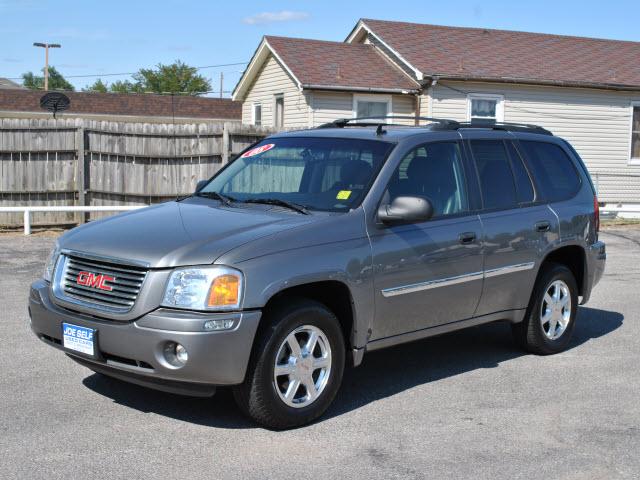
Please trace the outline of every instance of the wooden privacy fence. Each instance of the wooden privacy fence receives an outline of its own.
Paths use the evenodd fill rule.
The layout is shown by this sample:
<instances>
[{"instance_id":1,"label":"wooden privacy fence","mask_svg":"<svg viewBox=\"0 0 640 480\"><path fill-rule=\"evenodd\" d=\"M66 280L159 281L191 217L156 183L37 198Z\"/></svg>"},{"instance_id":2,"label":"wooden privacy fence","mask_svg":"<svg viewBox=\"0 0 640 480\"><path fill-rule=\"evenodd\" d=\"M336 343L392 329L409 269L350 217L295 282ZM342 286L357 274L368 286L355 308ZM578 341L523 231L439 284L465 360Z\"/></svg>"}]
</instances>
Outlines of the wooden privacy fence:
<instances>
[{"instance_id":1,"label":"wooden privacy fence","mask_svg":"<svg viewBox=\"0 0 640 480\"><path fill-rule=\"evenodd\" d=\"M193 192L198 180L209 178L235 154L272 132L268 129L234 123L152 124L97 121L78 119L6 119L0 119L0 207L58 206L146 205L172 199L179 195ZM55 225L76 223L84 220L84 212L34 212L33 225ZM23 222L21 213L0 213L0 225L18 226ZM92 219L106 214L91 212Z\"/></svg>"}]
</instances>

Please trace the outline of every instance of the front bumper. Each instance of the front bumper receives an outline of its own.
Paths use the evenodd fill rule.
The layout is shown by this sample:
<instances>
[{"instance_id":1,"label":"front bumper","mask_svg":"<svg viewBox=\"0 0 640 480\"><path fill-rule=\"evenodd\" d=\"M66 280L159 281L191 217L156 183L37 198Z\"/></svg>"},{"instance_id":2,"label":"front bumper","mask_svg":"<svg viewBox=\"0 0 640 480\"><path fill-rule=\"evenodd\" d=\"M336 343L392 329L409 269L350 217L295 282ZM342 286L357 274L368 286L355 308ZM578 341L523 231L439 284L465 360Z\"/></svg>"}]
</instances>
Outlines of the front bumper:
<instances>
[{"instance_id":1,"label":"front bumper","mask_svg":"<svg viewBox=\"0 0 640 480\"><path fill-rule=\"evenodd\" d=\"M42 280L32 283L29 301L29 309L32 331L44 342L65 352L80 363L92 369L124 380L165 391L203 396L213 394L216 385L231 385L243 382L261 312L255 311L224 313L205 313L158 309L130 322L121 322L99 318L61 308L51 301L49 283ZM97 330L98 351L95 359L62 348L62 322L90 328ZM178 342L186 348L189 358L183 367L174 367L164 357L164 348L167 342ZM217 331L203 331L203 323L209 319L233 319L234 325L231 330Z\"/></svg>"}]
</instances>

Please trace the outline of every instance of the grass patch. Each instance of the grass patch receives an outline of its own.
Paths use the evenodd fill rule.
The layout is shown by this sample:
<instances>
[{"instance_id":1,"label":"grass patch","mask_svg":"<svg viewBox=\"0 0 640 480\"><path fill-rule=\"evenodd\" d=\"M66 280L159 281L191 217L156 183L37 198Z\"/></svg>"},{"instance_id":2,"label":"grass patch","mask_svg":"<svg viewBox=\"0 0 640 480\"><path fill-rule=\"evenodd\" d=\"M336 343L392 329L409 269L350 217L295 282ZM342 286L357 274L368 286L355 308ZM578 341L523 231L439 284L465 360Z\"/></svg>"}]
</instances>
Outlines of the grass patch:
<instances>
[{"instance_id":1,"label":"grass patch","mask_svg":"<svg viewBox=\"0 0 640 480\"><path fill-rule=\"evenodd\" d=\"M630 218L615 218L607 219L601 218L601 226L604 228L610 227L625 226L640 226L640 219Z\"/></svg>"}]
</instances>

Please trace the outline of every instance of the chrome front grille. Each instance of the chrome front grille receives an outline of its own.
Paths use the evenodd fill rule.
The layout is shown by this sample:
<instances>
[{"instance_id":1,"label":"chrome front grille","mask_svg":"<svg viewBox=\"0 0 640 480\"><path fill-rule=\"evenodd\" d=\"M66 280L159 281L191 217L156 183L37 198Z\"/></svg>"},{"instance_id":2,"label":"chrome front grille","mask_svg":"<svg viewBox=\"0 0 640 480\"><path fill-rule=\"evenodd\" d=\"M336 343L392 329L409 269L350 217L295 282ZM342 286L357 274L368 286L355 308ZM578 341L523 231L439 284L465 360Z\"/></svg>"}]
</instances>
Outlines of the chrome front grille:
<instances>
[{"instance_id":1,"label":"chrome front grille","mask_svg":"<svg viewBox=\"0 0 640 480\"><path fill-rule=\"evenodd\" d=\"M56 267L54 288L54 292L58 298L68 302L81 305L95 309L118 313L128 312L134 305L148 271L146 267L121 263L116 260L108 260L68 253L63 253Z\"/></svg>"}]
</instances>

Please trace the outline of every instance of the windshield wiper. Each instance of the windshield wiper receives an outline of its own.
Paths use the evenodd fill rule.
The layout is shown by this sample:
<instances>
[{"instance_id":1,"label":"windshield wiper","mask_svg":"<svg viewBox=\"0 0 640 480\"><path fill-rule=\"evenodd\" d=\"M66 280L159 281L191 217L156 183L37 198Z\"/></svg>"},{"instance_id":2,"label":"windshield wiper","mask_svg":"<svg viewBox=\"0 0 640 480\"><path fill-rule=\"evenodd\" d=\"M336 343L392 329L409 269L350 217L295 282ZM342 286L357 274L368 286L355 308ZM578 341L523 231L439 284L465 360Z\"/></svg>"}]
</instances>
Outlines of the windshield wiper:
<instances>
[{"instance_id":1,"label":"windshield wiper","mask_svg":"<svg viewBox=\"0 0 640 480\"><path fill-rule=\"evenodd\" d=\"M252 199L248 199L243 202L247 203L251 203L271 205L281 206L295 211L302 214L306 215L310 214L306 207L295 203L286 201L281 199L273 198L256 198Z\"/></svg>"},{"instance_id":2,"label":"windshield wiper","mask_svg":"<svg viewBox=\"0 0 640 480\"><path fill-rule=\"evenodd\" d=\"M214 191L202 191L194 193L194 196L208 198L213 198L219 200L224 204L228 206L233 202L236 202L236 199L230 196Z\"/></svg>"}]
</instances>

